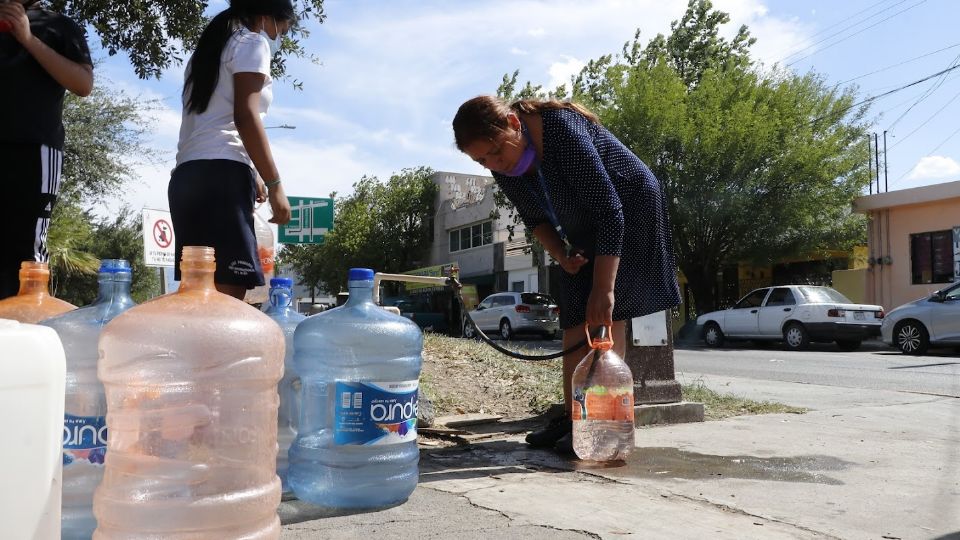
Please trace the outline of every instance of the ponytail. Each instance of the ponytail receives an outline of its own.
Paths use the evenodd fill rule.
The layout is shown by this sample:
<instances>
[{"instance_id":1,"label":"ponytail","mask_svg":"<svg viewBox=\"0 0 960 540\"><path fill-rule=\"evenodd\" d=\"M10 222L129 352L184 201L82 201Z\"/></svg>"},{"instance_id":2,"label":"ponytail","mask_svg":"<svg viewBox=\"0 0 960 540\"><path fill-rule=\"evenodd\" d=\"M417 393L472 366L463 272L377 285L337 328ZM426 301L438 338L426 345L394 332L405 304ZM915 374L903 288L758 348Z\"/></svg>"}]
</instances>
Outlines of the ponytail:
<instances>
[{"instance_id":1,"label":"ponytail","mask_svg":"<svg viewBox=\"0 0 960 540\"><path fill-rule=\"evenodd\" d=\"M227 42L234 32L234 13L233 8L227 8L212 19L202 33L190 62L184 86L189 95L186 102L187 111L198 114L205 112L208 106L219 79L221 57Z\"/></svg>"}]
</instances>

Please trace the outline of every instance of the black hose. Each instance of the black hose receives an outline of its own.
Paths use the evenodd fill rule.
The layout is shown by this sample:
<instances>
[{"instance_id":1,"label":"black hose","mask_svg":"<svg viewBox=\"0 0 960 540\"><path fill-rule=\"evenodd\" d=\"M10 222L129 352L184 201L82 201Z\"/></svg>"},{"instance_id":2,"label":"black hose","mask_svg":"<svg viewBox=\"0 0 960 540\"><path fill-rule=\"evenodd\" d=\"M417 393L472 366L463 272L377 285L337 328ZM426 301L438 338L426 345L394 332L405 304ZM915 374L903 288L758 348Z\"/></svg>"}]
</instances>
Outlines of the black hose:
<instances>
[{"instance_id":1,"label":"black hose","mask_svg":"<svg viewBox=\"0 0 960 540\"><path fill-rule=\"evenodd\" d=\"M463 287L456 278L450 277L446 284L453 289L454 295L458 302L460 307L460 311L475 331L481 340L496 350L510 357L521 360L530 361L544 361L559 358L567 354L573 353L584 347L587 343L586 337L570 348L559 352L545 355L533 355L520 353L506 348L492 341L473 321L463 301L461 292Z\"/></svg>"}]
</instances>

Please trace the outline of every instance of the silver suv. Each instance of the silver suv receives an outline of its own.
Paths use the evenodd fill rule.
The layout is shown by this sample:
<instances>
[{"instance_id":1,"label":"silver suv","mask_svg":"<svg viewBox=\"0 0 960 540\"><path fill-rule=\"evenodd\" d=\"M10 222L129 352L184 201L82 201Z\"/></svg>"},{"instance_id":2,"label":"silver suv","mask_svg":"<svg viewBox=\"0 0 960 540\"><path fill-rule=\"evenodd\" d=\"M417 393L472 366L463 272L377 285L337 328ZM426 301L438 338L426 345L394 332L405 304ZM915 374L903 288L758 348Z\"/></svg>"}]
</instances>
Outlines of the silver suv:
<instances>
[{"instance_id":1,"label":"silver suv","mask_svg":"<svg viewBox=\"0 0 960 540\"><path fill-rule=\"evenodd\" d=\"M529 292L503 292L488 296L473 310L468 313L476 325L485 332L498 331L501 338L510 339L516 333L527 332L543 334L554 339L560 337L559 318L559 308L553 299L545 294ZM475 329L467 320L463 322L463 337L472 338L476 335Z\"/></svg>"}]
</instances>

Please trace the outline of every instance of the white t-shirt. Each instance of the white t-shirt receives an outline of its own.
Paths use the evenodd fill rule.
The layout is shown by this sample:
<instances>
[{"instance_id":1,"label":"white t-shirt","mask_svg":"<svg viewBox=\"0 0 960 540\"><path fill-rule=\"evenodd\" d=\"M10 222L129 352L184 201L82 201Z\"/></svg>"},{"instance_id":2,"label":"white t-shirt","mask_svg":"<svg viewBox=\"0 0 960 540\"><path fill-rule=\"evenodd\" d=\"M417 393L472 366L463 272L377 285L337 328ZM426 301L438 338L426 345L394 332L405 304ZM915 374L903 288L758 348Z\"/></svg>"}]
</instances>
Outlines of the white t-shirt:
<instances>
[{"instance_id":1,"label":"white t-shirt","mask_svg":"<svg viewBox=\"0 0 960 540\"><path fill-rule=\"evenodd\" d=\"M252 162L243 145L234 121L234 74L252 72L266 75L266 80L260 95L260 118L264 117L272 101L272 80L270 76L271 57L269 44L263 36L242 26L228 39L221 56L219 78L206 110L200 114L188 111L186 105L189 89L184 92L182 120L176 161L178 165L188 161L207 159L227 159L242 162L252 166ZM192 68L188 64L187 73Z\"/></svg>"}]
</instances>

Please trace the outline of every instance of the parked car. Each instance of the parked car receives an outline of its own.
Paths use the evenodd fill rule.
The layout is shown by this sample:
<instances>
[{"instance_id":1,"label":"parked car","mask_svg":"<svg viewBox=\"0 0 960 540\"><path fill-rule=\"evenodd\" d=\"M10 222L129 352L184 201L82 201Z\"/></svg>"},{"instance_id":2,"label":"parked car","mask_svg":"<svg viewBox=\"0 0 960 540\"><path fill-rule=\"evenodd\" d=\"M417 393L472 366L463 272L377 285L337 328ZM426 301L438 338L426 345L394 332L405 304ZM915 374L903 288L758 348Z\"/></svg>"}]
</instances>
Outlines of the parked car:
<instances>
[{"instance_id":1,"label":"parked car","mask_svg":"<svg viewBox=\"0 0 960 540\"><path fill-rule=\"evenodd\" d=\"M501 338L509 339L516 333L526 332L539 333L554 339L560 336L559 321L559 309L553 298L544 294L529 292L503 292L488 296L473 310L469 312L470 317L483 332L498 331ZM463 337L472 338L476 336L475 327L465 320L463 326Z\"/></svg>"},{"instance_id":2,"label":"parked car","mask_svg":"<svg viewBox=\"0 0 960 540\"><path fill-rule=\"evenodd\" d=\"M882 338L884 342L901 350L904 354L921 355L925 354L931 346L960 346L960 281L931 295L898 307L891 311L884 320L881 328Z\"/></svg>"},{"instance_id":3,"label":"parked car","mask_svg":"<svg viewBox=\"0 0 960 540\"><path fill-rule=\"evenodd\" d=\"M713 347L722 346L725 339L746 339L758 341L783 341L788 349L797 350L807 349L810 342L835 342L842 350L851 351L860 347L862 340L879 335L884 313L881 306L856 304L831 287L796 285L787 285L757 289L751 292L729 309L707 313L697 318L698 326L702 326L702 337L707 345Z\"/></svg>"}]
</instances>

